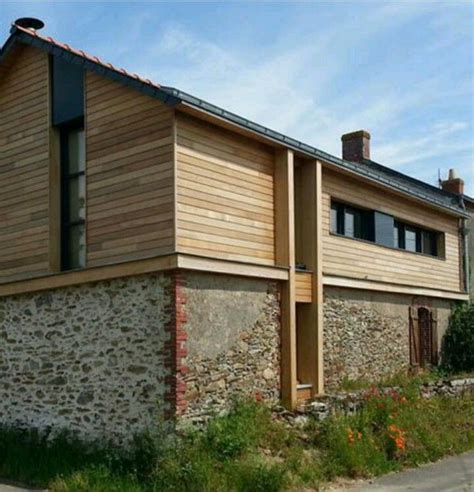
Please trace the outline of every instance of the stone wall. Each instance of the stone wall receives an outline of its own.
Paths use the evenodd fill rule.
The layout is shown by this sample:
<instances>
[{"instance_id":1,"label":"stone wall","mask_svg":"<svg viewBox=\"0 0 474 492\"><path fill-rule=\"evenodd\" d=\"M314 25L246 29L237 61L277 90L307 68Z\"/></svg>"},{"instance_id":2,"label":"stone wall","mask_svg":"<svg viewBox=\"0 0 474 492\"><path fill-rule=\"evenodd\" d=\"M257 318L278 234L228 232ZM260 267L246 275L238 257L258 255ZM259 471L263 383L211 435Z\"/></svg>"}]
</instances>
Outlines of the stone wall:
<instances>
[{"instance_id":1,"label":"stone wall","mask_svg":"<svg viewBox=\"0 0 474 492\"><path fill-rule=\"evenodd\" d=\"M369 398L375 396L391 396L397 398L403 394L403 389L399 387L388 387L382 388L372 387L374 388L349 392L341 392L329 393L322 396L316 397L311 400L303 403L293 412L288 411L282 407L275 407L274 412L275 417L285 420L292 425L305 425L308 421L308 416L311 415L315 417L319 420L323 420L331 416L339 414L352 415L363 409L364 406ZM469 395L474 394L474 378L468 378L454 379L442 379L421 384L418 391L421 398L428 399L438 396L453 398L461 398Z\"/></svg>"},{"instance_id":2,"label":"stone wall","mask_svg":"<svg viewBox=\"0 0 474 492\"><path fill-rule=\"evenodd\" d=\"M437 308L438 326L438 346L441 347L441 339L447 327L451 304L447 301L430 298L328 287L325 287L324 308L324 360L325 384L329 389L337 387L345 377L352 380L360 379L377 380L394 373L408 366L410 361L409 344L409 305L423 305Z\"/></svg>"},{"instance_id":3,"label":"stone wall","mask_svg":"<svg viewBox=\"0 0 474 492\"><path fill-rule=\"evenodd\" d=\"M84 438L106 437L119 440L154 424L166 405L167 380L172 370L165 347L172 337L169 328L171 298L168 291L171 277L160 274L126 278L31 294L0 298L0 424L16 425L56 431L63 428L76 432Z\"/></svg>"},{"instance_id":4,"label":"stone wall","mask_svg":"<svg viewBox=\"0 0 474 492\"><path fill-rule=\"evenodd\" d=\"M185 421L200 422L212 414L228 408L233 397L241 395L252 396L271 402L278 401L280 389L280 333L278 292L276 283L265 280L199 273L186 273L183 280L184 308L186 320L184 327L187 337L186 345L187 355L184 361L187 373L184 377L186 407L181 414Z\"/></svg>"}]
</instances>

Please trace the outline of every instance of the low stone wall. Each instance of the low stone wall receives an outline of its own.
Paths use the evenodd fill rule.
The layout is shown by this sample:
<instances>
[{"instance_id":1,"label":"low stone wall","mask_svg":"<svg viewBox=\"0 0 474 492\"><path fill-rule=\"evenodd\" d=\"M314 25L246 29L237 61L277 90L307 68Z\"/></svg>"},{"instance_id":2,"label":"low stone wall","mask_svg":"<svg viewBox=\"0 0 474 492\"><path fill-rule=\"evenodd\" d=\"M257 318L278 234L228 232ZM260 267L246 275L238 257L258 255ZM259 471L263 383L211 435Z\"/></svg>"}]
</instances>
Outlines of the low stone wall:
<instances>
[{"instance_id":1,"label":"low stone wall","mask_svg":"<svg viewBox=\"0 0 474 492\"><path fill-rule=\"evenodd\" d=\"M181 414L183 422L204 422L210 415L228 408L234 398L240 396L253 396L271 403L278 401L280 389L280 334L278 290L275 282L231 276L187 272L183 274L183 295L185 322L183 329L186 335L185 345L187 354L183 362L186 367L184 378L184 399L186 404Z\"/></svg>"},{"instance_id":2,"label":"low stone wall","mask_svg":"<svg viewBox=\"0 0 474 492\"><path fill-rule=\"evenodd\" d=\"M363 378L377 381L409 366L410 360L409 337L409 306L422 305L437 308L439 348L441 344L441 339L447 327L451 306L449 302L445 300L396 294L387 294L376 292L329 287L325 287L324 308L324 362L325 384L328 389L336 389L345 378L355 380Z\"/></svg>"},{"instance_id":3,"label":"low stone wall","mask_svg":"<svg viewBox=\"0 0 474 492\"><path fill-rule=\"evenodd\" d=\"M155 424L158 415L166 409L168 391L166 379L171 371L167 346L172 338L169 329L171 299L168 292L170 280L166 275L161 274L126 278L24 295L0 298L0 424L56 431L64 428L77 433L83 438L92 439L103 437L120 440Z\"/></svg>"},{"instance_id":4,"label":"low stone wall","mask_svg":"<svg viewBox=\"0 0 474 492\"><path fill-rule=\"evenodd\" d=\"M276 416L285 420L293 425L305 424L310 416L314 416L319 420L323 420L333 415L341 413L351 415L362 409L367 399L367 395L372 394L372 390L358 390L360 391L331 393L323 396L317 397L303 404L294 412L287 411L281 407L275 409ZM437 396L442 396L455 398L463 396L474 392L474 378L464 378L462 379L447 379L426 383L420 386L419 391L420 397L427 399ZM388 387L380 390L380 394L388 394L399 393L400 388L396 387Z\"/></svg>"}]
</instances>

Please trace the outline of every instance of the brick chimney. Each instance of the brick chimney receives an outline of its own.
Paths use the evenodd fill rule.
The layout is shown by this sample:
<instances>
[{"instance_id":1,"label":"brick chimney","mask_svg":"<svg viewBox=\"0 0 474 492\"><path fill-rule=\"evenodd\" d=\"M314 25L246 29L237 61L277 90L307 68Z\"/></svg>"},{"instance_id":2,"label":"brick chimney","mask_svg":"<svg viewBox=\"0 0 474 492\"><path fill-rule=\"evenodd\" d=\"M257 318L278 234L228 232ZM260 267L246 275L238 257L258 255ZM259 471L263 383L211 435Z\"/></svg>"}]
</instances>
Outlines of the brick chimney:
<instances>
[{"instance_id":1,"label":"brick chimney","mask_svg":"<svg viewBox=\"0 0 474 492\"><path fill-rule=\"evenodd\" d=\"M364 130L360 130L351 133L345 134L341 137L342 143L342 158L345 160L355 162L360 162L365 159L370 160L370 134Z\"/></svg>"},{"instance_id":2,"label":"brick chimney","mask_svg":"<svg viewBox=\"0 0 474 492\"><path fill-rule=\"evenodd\" d=\"M449 169L448 180L441 181L441 188L446 191L456 194L464 194L464 182L458 175L456 169Z\"/></svg>"}]
</instances>

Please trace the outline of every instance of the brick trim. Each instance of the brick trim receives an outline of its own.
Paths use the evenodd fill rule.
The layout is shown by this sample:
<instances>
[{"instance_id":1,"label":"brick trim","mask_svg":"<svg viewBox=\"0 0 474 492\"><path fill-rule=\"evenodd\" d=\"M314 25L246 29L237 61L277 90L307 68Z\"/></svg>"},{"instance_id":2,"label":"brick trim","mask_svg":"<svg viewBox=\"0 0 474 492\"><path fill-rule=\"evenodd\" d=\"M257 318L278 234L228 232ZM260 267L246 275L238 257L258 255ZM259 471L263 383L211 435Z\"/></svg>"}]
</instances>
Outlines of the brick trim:
<instances>
[{"instance_id":1,"label":"brick trim","mask_svg":"<svg viewBox=\"0 0 474 492\"><path fill-rule=\"evenodd\" d=\"M168 408L165 413L165 417L175 418L183 414L186 408L186 385L184 378L189 369L185 364L185 359L187 355L186 343L187 339L187 334L185 330L185 326L187 319L185 309L186 302L185 285L185 276L183 272L179 270L173 270L167 274L170 280L167 292L170 302L168 308L169 319L165 329L169 335L169 339L165 344L165 350L167 354L166 363L169 373L165 380L167 387L165 398L168 404Z\"/></svg>"}]
</instances>

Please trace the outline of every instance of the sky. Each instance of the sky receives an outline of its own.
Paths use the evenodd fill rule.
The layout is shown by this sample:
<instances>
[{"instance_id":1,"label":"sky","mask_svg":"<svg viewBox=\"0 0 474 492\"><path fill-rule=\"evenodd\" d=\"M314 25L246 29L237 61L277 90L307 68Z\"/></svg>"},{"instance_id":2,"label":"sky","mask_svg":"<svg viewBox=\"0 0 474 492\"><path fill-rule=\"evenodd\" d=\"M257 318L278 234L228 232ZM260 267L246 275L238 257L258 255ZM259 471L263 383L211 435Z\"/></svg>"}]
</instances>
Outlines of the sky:
<instances>
[{"instance_id":1,"label":"sky","mask_svg":"<svg viewBox=\"0 0 474 492\"><path fill-rule=\"evenodd\" d=\"M46 23L43 33L162 84L176 87L226 109L337 156L341 156L340 135L363 128L371 133L371 158L375 161L437 186L439 169L443 178L454 167L466 183L466 193L474 197L474 1L398 1L230 2L127 2L37 1L29 2L0 0L0 38L3 45L13 19L24 16L39 17Z\"/></svg>"}]
</instances>

